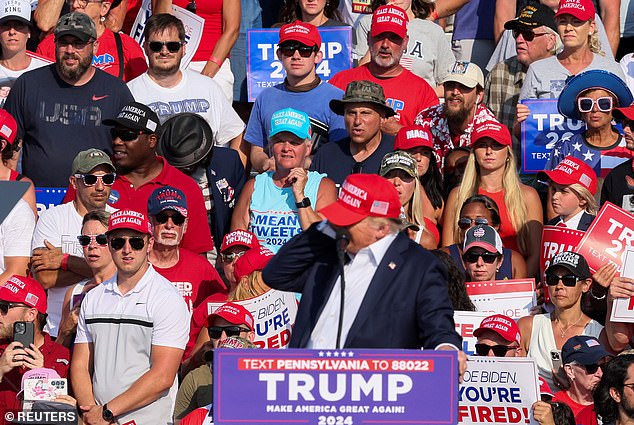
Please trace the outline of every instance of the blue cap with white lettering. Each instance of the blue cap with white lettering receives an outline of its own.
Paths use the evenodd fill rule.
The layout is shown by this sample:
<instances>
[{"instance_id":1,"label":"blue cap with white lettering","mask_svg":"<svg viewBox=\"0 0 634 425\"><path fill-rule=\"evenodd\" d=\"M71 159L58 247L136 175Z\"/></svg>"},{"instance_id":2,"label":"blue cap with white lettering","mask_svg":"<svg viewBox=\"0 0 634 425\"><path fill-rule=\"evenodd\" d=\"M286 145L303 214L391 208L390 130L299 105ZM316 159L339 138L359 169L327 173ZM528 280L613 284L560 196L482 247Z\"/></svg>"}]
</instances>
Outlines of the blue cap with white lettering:
<instances>
[{"instance_id":1,"label":"blue cap with white lettering","mask_svg":"<svg viewBox=\"0 0 634 425\"><path fill-rule=\"evenodd\" d=\"M268 137L271 138L277 134L283 132L289 132L302 139L310 139L312 134L310 120L306 113L292 108L287 108L276 111L272 116L271 121L271 130Z\"/></svg>"}]
</instances>

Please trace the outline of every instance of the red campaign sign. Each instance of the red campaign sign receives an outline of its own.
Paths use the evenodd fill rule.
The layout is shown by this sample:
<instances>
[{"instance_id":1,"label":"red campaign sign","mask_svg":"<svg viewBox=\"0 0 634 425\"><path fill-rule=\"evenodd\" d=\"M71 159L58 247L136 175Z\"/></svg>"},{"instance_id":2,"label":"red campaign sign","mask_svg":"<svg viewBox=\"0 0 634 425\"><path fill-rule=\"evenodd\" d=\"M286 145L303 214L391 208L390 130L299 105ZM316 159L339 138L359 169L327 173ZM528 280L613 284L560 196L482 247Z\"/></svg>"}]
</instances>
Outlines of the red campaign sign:
<instances>
[{"instance_id":1,"label":"red campaign sign","mask_svg":"<svg viewBox=\"0 0 634 425\"><path fill-rule=\"evenodd\" d=\"M622 267L622 255L625 250L626 246L634 246L634 215L631 214L611 203L606 202L601 209L575 250L578 253L584 256L592 272L596 272L600 267L607 263L614 263L617 267L617 276L620 275Z\"/></svg>"},{"instance_id":2,"label":"red campaign sign","mask_svg":"<svg viewBox=\"0 0 634 425\"><path fill-rule=\"evenodd\" d=\"M552 258L556 255L565 251L574 251L586 232L564 227L544 225L543 229L541 242L540 263L540 268L541 276L544 276L545 271L548 267Z\"/></svg>"}]
</instances>

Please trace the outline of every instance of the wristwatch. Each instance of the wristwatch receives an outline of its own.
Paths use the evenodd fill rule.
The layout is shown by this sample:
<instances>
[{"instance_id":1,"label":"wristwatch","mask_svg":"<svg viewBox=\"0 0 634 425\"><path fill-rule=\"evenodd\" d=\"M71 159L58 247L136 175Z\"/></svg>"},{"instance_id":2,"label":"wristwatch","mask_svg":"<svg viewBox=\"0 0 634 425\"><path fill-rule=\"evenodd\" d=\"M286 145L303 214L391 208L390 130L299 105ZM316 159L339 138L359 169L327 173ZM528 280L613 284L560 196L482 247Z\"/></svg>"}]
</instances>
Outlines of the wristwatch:
<instances>
[{"instance_id":1,"label":"wristwatch","mask_svg":"<svg viewBox=\"0 0 634 425\"><path fill-rule=\"evenodd\" d=\"M115 421L115 417L112 411L108 409L107 404L107 403L103 405L102 418L106 421L110 423L114 423Z\"/></svg>"},{"instance_id":2,"label":"wristwatch","mask_svg":"<svg viewBox=\"0 0 634 425\"><path fill-rule=\"evenodd\" d=\"M296 204L295 204L298 209L301 208L305 208L311 206L311 203L309 198L308 197L304 197L300 202L296 202Z\"/></svg>"}]
</instances>

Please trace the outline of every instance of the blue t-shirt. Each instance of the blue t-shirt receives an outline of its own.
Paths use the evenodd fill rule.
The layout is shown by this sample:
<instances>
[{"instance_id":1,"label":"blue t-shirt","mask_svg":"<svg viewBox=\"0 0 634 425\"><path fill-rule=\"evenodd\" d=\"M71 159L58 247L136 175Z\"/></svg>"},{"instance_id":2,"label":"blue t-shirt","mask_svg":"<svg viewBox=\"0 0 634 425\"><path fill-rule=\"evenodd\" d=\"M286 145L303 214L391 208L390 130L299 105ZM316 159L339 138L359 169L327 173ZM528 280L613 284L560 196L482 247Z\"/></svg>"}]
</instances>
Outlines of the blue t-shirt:
<instances>
[{"instance_id":1,"label":"blue t-shirt","mask_svg":"<svg viewBox=\"0 0 634 425\"><path fill-rule=\"evenodd\" d=\"M496 0L471 0L458 11L455 16L453 40L478 39L489 40L493 40L493 23L495 14Z\"/></svg>"},{"instance_id":2,"label":"blue t-shirt","mask_svg":"<svg viewBox=\"0 0 634 425\"><path fill-rule=\"evenodd\" d=\"M328 107L331 99L342 99L344 94L342 90L328 83L322 82L319 86L307 92L292 92L287 90L283 83L265 90L257 97L251 113L244 138L250 143L262 147L266 147L271 127L271 118L274 112L289 107L305 112L310 118L326 125L329 130L329 141L341 140L347 136L342 116L336 114Z\"/></svg>"},{"instance_id":3,"label":"blue t-shirt","mask_svg":"<svg viewBox=\"0 0 634 425\"><path fill-rule=\"evenodd\" d=\"M134 100L126 84L121 80L98 69L90 81L81 86L72 86L60 79L55 68L54 64L24 73L17 79L6 101L5 108L16 120L18 125L18 136L23 138L22 173L32 179L37 187L67 187L72 163L77 153L92 148L97 148L112 153L112 139L109 131L110 127L102 125L102 120L116 117L124 106Z\"/></svg>"}]
</instances>

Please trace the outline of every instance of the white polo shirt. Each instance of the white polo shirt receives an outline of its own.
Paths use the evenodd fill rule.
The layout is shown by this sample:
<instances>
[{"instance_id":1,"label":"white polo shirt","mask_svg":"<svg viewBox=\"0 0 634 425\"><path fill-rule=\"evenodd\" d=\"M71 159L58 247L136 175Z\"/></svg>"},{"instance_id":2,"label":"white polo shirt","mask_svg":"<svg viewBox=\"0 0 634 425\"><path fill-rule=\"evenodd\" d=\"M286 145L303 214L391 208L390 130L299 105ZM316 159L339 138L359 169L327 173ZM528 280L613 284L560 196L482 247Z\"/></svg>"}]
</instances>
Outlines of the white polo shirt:
<instances>
[{"instance_id":1,"label":"white polo shirt","mask_svg":"<svg viewBox=\"0 0 634 425\"><path fill-rule=\"evenodd\" d=\"M125 391L151 368L151 346L162 346L184 349L188 339L189 329L189 315L186 304L176 288L150 265L145 274L133 289L124 295L118 289L116 276L91 290L82 302L75 343L94 343L94 372L92 378L94 397L99 404L106 403ZM138 425L172 424L172 418L177 389L176 377L169 391L153 402L128 414L116 417L119 423L133 421Z\"/></svg>"}]
</instances>

